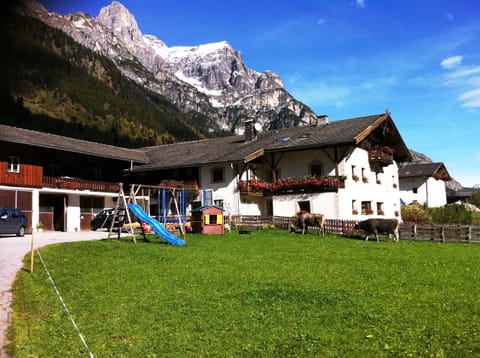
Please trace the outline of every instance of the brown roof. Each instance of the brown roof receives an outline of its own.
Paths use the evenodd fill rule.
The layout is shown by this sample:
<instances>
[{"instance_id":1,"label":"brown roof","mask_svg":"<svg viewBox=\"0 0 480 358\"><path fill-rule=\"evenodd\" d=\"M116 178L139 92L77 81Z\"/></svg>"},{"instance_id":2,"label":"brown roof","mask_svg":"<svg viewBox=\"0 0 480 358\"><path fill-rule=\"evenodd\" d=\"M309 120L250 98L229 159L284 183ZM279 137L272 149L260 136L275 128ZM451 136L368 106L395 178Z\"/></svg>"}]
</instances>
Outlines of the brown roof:
<instances>
[{"instance_id":1,"label":"brown roof","mask_svg":"<svg viewBox=\"0 0 480 358\"><path fill-rule=\"evenodd\" d=\"M0 125L0 141L24 144L29 146L46 148L78 153L105 158L111 158L121 160L132 161L139 163L147 163L148 161L144 151L124 148L61 136L42 132L19 128L4 125Z\"/></svg>"},{"instance_id":2,"label":"brown roof","mask_svg":"<svg viewBox=\"0 0 480 358\"><path fill-rule=\"evenodd\" d=\"M142 165L135 166L134 171L147 171L152 170L185 167L196 167L207 164L235 162L243 162L270 153L333 147L358 145L383 123L388 122L393 129L393 135L389 137L389 145L395 149L395 159L401 161L408 161L412 159L410 153L394 124L389 114L381 114L329 122L318 126L304 126L258 133L257 139L252 142L246 142L244 135L217 138L134 149L118 147L41 132L7 126L0 124L0 140L15 143L22 143L27 145L73 152L88 155L121 160L133 161Z\"/></svg>"},{"instance_id":3,"label":"brown roof","mask_svg":"<svg viewBox=\"0 0 480 358\"><path fill-rule=\"evenodd\" d=\"M399 169L399 178L424 177L433 177L436 179L447 181L452 180L444 164L440 162L436 163L410 163L402 165Z\"/></svg>"},{"instance_id":4,"label":"brown roof","mask_svg":"<svg viewBox=\"0 0 480 358\"><path fill-rule=\"evenodd\" d=\"M245 136L232 136L196 141L179 143L145 148L151 163L134 168L135 171L140 171L195 166L206 164L233 162L242 162L248 157L260 153L266 153L292 151L320 148L325 148L345 145L357 145L385 121L390 121L396 132L396 142L388 145L395 147L397 159L404 160L411 160L411 155L388 114L375 115L344 120L335 121L317 126L303 126L259 133L257 139L252 142L245 142Z\"/></svg>"}]
</instances>

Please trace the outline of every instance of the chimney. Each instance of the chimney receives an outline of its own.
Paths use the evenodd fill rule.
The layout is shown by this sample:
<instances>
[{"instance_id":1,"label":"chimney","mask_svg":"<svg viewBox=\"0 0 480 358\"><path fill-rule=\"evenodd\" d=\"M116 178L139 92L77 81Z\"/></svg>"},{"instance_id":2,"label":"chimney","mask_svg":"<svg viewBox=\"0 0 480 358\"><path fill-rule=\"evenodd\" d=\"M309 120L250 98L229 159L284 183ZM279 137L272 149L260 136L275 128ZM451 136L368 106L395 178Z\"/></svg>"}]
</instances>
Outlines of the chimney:
<instances>
[{"instance_id":1,"label":"chimney","mask_svg":"<svg viewBox=\"0 0 480 358\"><path fill-rule=\"evenodd\" d=\"M245 121L245 133L244 131L245 137L245 142L253 142L257 139L257 135L256 130L254 124L254 120L252 119L248 119L246 120Z\"/></svg>"},{"instance_id":2,"label":"chimney","mask_svg":"<svg viewBox=\"0 0 480 358\"><path fill-rule=\"evenodd\" d=\"M327 124L329 123L329 119L327 114L323 114L325 115L321 115L317 116L317 126L321 125L322 124Z\"/></svg>"}]
</instances>

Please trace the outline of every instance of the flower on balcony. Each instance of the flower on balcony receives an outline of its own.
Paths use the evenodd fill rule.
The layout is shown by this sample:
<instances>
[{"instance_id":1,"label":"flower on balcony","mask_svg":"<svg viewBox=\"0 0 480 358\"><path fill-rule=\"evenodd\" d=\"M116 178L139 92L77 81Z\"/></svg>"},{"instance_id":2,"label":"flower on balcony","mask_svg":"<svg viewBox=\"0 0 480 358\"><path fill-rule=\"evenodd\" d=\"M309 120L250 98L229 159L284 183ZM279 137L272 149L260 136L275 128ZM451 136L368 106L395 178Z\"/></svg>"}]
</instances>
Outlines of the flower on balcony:
<instances>
[{"instance_id":1,"label":"flower on balcony","mask_svg":"<svg viewBox=\"0 0 480 358\"><path fill-rule=\"evenodd\" d=\"M270 193L310 189L314 190L323 189L334 189L338 188L341 182L341 179L337 177L318 177L308 175L310 176L280 178L273 182L267 182L260 180L247 181L239 181L239 191L261 191L266 193Z\"/></svg>"},{"instance_id":2,"label":"flower on balcony","mask_svg":"<svg viewBox=\"0 0 480 358\"><path fill-rule=\"evenodd\" d=\"M362 177L362 181L365 183L368 183L368 178L366 177Z\"/></svg>"},{"instance_id":3,"label":"flower on balcony","mask_svg":"<svg viewBox=\"0 0 480 358\"><path fill-rule=\"evenodd\" d=\"M357 175L353 175L352 179L356 182L360 181L359 180L359 177Z\"/></svg>"},{"instance_id":4,"label":"flower on balcony","mask_svg":"<svg viewBox=\"0 0 480 358\"><path fill-rule=\"evenodd\" d=\"M354 209L352 211L352 215L358 215L358 210Z\"/></svg>"},{"instance_id":5,"label":"flower on balcony","mask_svg":"<svg viewBox=\"0 0 480 358\"><path fill-rule=\"evenodd\" d=\"M159 185L159 187L168 188L180 188L184 186L183 181L178 181L171 179L167 179L169 180L162 180L162 181Z\"/></svg>"},{"instance_id":6,"label":"flower on balcony","mask_svg":"<svg viewBox=\"0 0 480 358\"><path fill-rule=\"evenodd\" d=\"M396 152L397 151L393 148L388 146L384 146L383 149L386 152L392 154Z\"/></svg>"}]
</instances>

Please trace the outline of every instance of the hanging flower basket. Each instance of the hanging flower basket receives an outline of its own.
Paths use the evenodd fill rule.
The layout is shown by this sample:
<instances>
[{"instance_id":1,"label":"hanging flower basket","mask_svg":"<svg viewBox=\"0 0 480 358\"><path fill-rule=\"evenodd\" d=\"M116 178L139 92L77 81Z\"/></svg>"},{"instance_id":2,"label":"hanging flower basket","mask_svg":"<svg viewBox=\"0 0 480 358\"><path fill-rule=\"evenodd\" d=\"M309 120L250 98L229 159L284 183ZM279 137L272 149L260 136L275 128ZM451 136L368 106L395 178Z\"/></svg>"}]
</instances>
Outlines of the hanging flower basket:
<instances>
[{"instance_id":1,"label":"hanging flower basket","mask_svg":"<svg viewBox=\"0 0 480 358\"><path fill-rule=\"evenodd\" d=\"M239 181L239 191L248 191L270 193L292 192L297 191L326 191L335 190L342 186L343 181L342 178L336 177L324 177L307 176L303 177L294 177L280 178L273 182L266 182L258 180L248 182L244 181Z\"/></svg>"}]
</instances>

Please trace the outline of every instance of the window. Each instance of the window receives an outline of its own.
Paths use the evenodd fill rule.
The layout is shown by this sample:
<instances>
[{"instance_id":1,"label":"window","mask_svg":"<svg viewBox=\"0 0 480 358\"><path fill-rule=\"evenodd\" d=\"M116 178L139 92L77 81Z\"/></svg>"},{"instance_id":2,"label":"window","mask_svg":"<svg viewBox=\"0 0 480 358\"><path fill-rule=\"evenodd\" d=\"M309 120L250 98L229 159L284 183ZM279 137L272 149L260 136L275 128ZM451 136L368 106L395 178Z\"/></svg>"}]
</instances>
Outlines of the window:
<instances>
[{"instance_id":1,"label":"window","mask_svg":"<svg viewBox=\"0 0 480 358\"><path fill-rule=\"evenodd\" d=\"M223 208L222 209L224 208L223 204L224 206L224 202L221 198L220 200L214 200L214 205L219 208Z\"/></svg>"},{"instance_id":2,"label":"window","mask_svg":"<svg viewBox=\"0 0 480 358\"><path fill-rule=\"evenodd\" d=\"M213 190L209 189L203 189L202 192L202 206L208 206L213 205Z\"/></svg>"},{"instance_id":3,"label":"window","mask_svg":"<svg viewBox=\"0 0 480 358\"><path fill-rule=\"evenodd\" d=\"M224 173L224 168L222 167L220 168L213 168L212 171L212 182L215 183L225 182Z\"/></svg>"},{"instance_id":4,"label":"window","mask_svg":"<svg viewBox=\"0 0 480 358\"><path fill-rule=\"evenodd\" d=\"M418 188L414 188L412 189L414 194L417 194L418 192Z\"/></svg>"},{"instance_id":5,"label":"window","mask_svg":"<svg viewBox=\"0 0 480 358\"><path fill-rule=\"evenodd\" d=\"M358 175L356 173L356 166L352 165L351 170L352 178L354 181L358 181L359 179Z\"/></svg>"},{"instance_id":6,"label":"window","mask_svg":"<svg viewBox=\"0 0 480 358\"><path fill-rule=\"evenodd\" d=\"M357 202L356 200L352 200L352 213L353 215L357 215L358 213L357 206Z\"/></svg>"},{"instance_id":7,"label":"window","mask_svg":"<svg viewBox=\"0 0 480 358\"><path fill-rule=\"evenodd\" d=\"M95 180L102 180L102 170L97 168L95 168L94 171L94 176Z\"/></svg>"},{"instance_id":8,"label":"window","mask_svg":"<svg viewBox=\"0 0 480 358\"><path fill-rule=\"evenodd\" d=\"M372 205L371 206L371 201L363 201L361 202L362 210L362 214L365 215L369 215L373 214Z\"/></svg>"},{"instance_id":9,"label":"window","mask_svg":"<svg viewBox=\"0 0 480 358\"><path fill-rule=\"evenodd\" d=\"M20 166L19 159L20 158L16 157L11 156L13 157L8 157L8 163L7 172L15 173L19 173L20 171Z\"/></svg>"},{"instance_id":10,"label":"window","mask_svg":"<svg viewBox=\"0 0 480 358\"><path fill-rule=\"evenodd\" d=\"M317 161L314 161L310 166L311 175L314 176L318 176L318 177L322 176L323 172L323 166L321 162Z\"/></svg>"},{"instance_id":11,"label":"window","mask_svg":"<svg viewBox=\"0 0 480 358\"><path fill-rule=\"evenodd\" d=\"M298 205L300 212L310 212L310 201L300 201L299 200Z\"/></svg>"},{"instance_id":12,"label":"window","mask_svg":"<svg viewBox=\"0 0 480 358\"><path fill-rule=\"evenodd\" d=\"M377 214L380 215L384 215L383 204L382 202L378 202L377 205Z\"/></svg>"}]
</instances>

